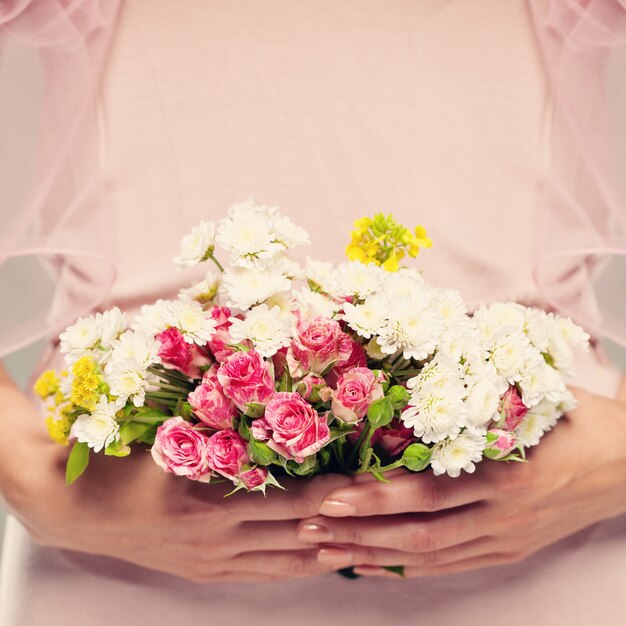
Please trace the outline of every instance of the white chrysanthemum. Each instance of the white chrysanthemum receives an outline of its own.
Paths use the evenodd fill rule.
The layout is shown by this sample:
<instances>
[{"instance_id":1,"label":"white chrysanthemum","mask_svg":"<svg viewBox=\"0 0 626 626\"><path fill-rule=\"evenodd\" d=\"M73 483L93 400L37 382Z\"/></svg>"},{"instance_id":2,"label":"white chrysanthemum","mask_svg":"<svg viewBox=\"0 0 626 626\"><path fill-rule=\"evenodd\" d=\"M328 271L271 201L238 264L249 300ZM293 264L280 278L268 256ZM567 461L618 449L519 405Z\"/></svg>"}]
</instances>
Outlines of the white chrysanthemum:
<instances>
[{"instance_id":1,"label":"white chrysanthemum","mask_svg":"<svg viewBox=\"0 0 626 626\"><path fill-rule=\"evenodd\" d=\"M146 368L153 364L159 363L160 359L158 355L160 344L152 335L148 335L140 331L135 331L129 330L122 334L114 344L110 359L113 362L119 362L129 360L135 360L141 367Z\"/></svg>"},{"instance_id":2,"label":"white chrysanthemum","mask_svg":"<svg viewBox=\"0 0 626 626\"><path fill-rule=\"evenodd\" d=\"M226 292L227 305L245 310L263 302L275 294L291 290L291 281L279 272L258 269L233 268L226 271L224 277L223 286Z\"/></svg>"},{"instance_id":3,"label":"white chrysanthemum","mask_svg":"<svg viewBox=\"0 0 626 626\"><path fill-rule=\"evenodd\" d=\"M473 315L473 319L483 334L492 335L502 329L508 329L512 331L523 331L525 327L526 317L526 307L516 303L505 303L497 302L487 306L481 306Z\"/></svg>"},{"instance_id":4,"label":"white chrysanthemum","mask_svg":"<svg viewBox=\"0 0 626 626\"><path fill-rule=\"evenodd\" d=\"M194 343L201 346L206 344L214 334L217 323L210 315L205 312L200 304L193 300L178 300L170 302L166 315L168 326L177 328L181 333L187 343Z\"/></svg>"},{"instance_id":5,"label":"white chrysanthemum","mask_svg":"<svg viewBox=\"0 0 626 626\"><path fill-rule=\"evenodd\" d=\"M411 299L395 302L389 311L389 317L384 327L380 329L378 341L384 354L393 354L401 350L405 359L423 360L433 353L440 339L444 328L443 321L437 311L429 307L421 309L417 308Z\"/></svg>"},{"instance_id":6,"label":"white chrysanthemum","mask_svg":"<svg viewBox=\"0 0 626 626\"><path fill-rule=\"evenodd\" d=\"M60 349L62 353L77 354L76 358L88 354L90 350L95 349L102 335L102 316L91 316L79 318L75 323L67 328L60 336Z\"/></svg>"},{"instance_id":7,"label":"white chrysanthemum","mask_svg":"<svg viewBox=\"0 0 626 626\"><path fill-rule=\"evenodd\" d=\"M128 359L123 361L111 361L105 366L104 375L104 380L110 386L111 393L116 399L115 403L118 407L122 407L130 399L136 407L143 406L145 402L145 393L156 381L156 377L151 374L143 367L133 359Z\"/></svg>"},{"instance_id":8,"label":"white chrysanthemum","mask_svg":"<svg viewBox=\"0 0 626 626\"><path fill-rule=\"evenodd\" d=\"M548 347L548 338L553 322L553 314L533 307L530 307L525 310L525 331L533 346L537 348L540 352L545 352Z\"/></svg>"},{"instance_id":9,"label":"white chrysanthemum","mask_svg":"<svg viewBox=\"0 0 626 626\"><path fill-rule=\"evenodd\" d=\"M364 264L357 261L343 262L336 268L335 281L337 294L343 297L355 297L359 299L363 299L377 291L381 286L389 273L372 263L368 264Z\"/></svg>"},{"instance_id":10,"label":"white chrysanthemum","mask_svg":"<svg viewBox=\"0 0 626 626\"><path fill-rule=\"evenodd\" d=\"M168 326L168 313L174 301L159 299L154 304L141 306L140 314L136 315L131 329L150 335L155 335L165 330Z\"/></svg>"},{"instance_id":11,"label":"white chrysanthemum","mask_svg":"<svg viewBox=\"0 0 626 626\"><path fill-rule=\"evenodd\" d=\"M279 253L264 264L259 266L268 271L278 272L293 280L300 280L305 278L305 270L296 262L283 253Z\"/></svg>"},{"instance_id":12,"label":"white chrysanthemum","mask_svg":"<svg viewBox=\"0 0 626 626\"><path fill-rule=\"evenodd\" d=\"M530 408L536 406L548 394L564 389L564 384L557 371L548 365L540 354L536 353L529 358L525 363L518 383L525 406Z\"/></svg>"},{"instance_id":13,"label":"white chrysanthemum","mask_svg":"<svg viewBox=\"0 0 626 626\"><path fill-rule=\"evenodd\" d=\"M472 427L482 427L498 417L498 411L501 395L490 379L480 379L468 389L466 398L467 412L467 426Z\"/></svg>"},{"instance_id":14,"label":"white chrysanthemum","mask_svg":"<svg viewBox=\"0 0 626 626\"><path fill-rule=\"evenodd\" d=\"M472 474L475 470L475 463L481 461L486 444L486 439L484 435L466 431L452 439L448 439L437 444L432 448L431 466L435 475L446 474L454 478L459 477L462 471Z\"/></svg>"},{"instance_id":15,"label":"white chrysanthemum","mask_svg":"<svg viewBox=\"0 0 626 626\"><path fill-rule=\"evenodd\" d=\"M203 220L197 225L193 227L191 232L183 237L180 243L181 254L172 260L181 268L191 267L196 265L204 260L212 247L215 245L215 226L214 222Z\"/></svg>"},{"instance_id":16,"label":"white chrysanthemum","mask_svg":"<svg viewBox=\"0 0 626 626\"><path fill-rule=\"evenodd\" d=\"M268 308L264 303L248 311L243 320L235 317L230 318L231 325L229 330L229 334L235 342L252 341L257 351L264 357L271 357L281 348L289 345L291 338L291 328L290 319L283 315L279 307Z\"/></svg>"},{"instance_id":17,"label":"white chrysanthemum","mask_svg":"<svg viewBox=\"0 0 626 626\"><path fill-rule=\"evenodd\" d=\"M333 297L337 296L337 287L335 277L335 269L332 263L315 260L307 255L305 270L305 274L308 281L318 287L323 291Z\"/></svg>"},{"instance_id":18,"label":"white chrysanthemum","mask_svg":"<svg viewBox=\"0 0 626 626\"><path fill-rule=\"evenodd\" d=\"M281 292L274 294L265 300L264 305L265 303L269 309L271 309L277 306L280 310L282 316L290 318L293 308L294 310L295 304L294 293L285 291L287 292Z\"/></svg>"},{"instance_id":19,"label":"white chrysanthemum","mask_svg":"<svg viewBox=\"0 0 626 626\"><path fill-rule=\"evenodd\" d=\"M483 355L480 353L474 354L464 355L464 362L462 367L467 387L471 387L481 381L484 381L493 387L500 396L506 392L510 385L506 378L499 374L492 362L485 360Z\"/></svg>"},{"instance_id":20,"label":"white chrysanthemum","mask_svg":"<svg viewBox=\"0 0 626 626\"><path fill-rule=\"evenodd\" d=\"M344 305L336 301L321 293L313 291L307 288L303 288L293 293L298 310L302 313L303 317L311 318L318 317L334 318L339 309Z\"/></svg>"},{"instance_id":21,"label":"white chrysanthemum","mask_svg":"<svg viewBox=\"0 0 626 626\"><path fill-rule=\"evenodd\" d=\"M449 395L462 399L465 395L465 386L462 368L458 363L452 360L448 359L446 355L438 353L433 359L424 366L418 375L407 381L407 388L416 393L428 388L435 389L442 395Z\"/></svg>"},{"instance_id":22,"label":"white chrysanthemum","mask_svg":"<svg viewBox=\"0 0 626 626\"><path fill-rule=\"evenodd\" d=\"M293 223L291 219L282 213L277 208L273 207L270 211L271 227L275 240L281 244L286 249L291 249L298 246L310 243L310 239L308 233L302 228Z\"/></svg>"},{"instance_id":23,"label":"white chrysanthemum","mask_svg":"<svg viewBox=\"0 0 626 626\"><path fill-rule=\"evenodd\" d=\"M351 303L347 302L343 305L343 312L342 317L352 329L356 331L358 335L368 339L379 332L385 325L387 320L389 307L387 299L381 295L373 295L367 297L363 303L355 305Z\"/></svg>"},{"instance_id":24,"label":"white chrysanthemum","mask_svg":"<svg viewBox=\"0 0 626 626\"><path fill-rule=\"evenodd\" d=\"M407 298L416 298L419 293L425 293L429 299L432 297L433 289L425 283L423 278L419 272L413 269L407 268L401 268L399 271L391 273L387 272L381 289L390 301Z\"/></svg>"},{"instance_id":25,"label":"white chrysanthemum","mask_svg":"<svg viewBox=\"0 0 626 626\"><path fill-rule=\"evenodd\" d=\"M105 349L111 348L114 343L126 329L126 314L121 311L118 307L114 307L101 313L101 322L102 334L100 340L101 346Z\"/></svg>"},{"instance_id":26,"label":"white chrysanthemum","mask_svg":"<svg viewBox=\"0 0 626 626\"><path fill-rule=\"evenodd\" d=\"M520 380L525 363L532 357L534 353L528 338L521 330L513 330L503 327L492 336L490 348L490 359L493 364L500 375L507 379L511 383L516 382Z\"/></svg>"},{"instance_id":27,"label":"white chrysanthemum","mask_svg":"<svg viewBox=\"0 0 626 626\"><path fill-rule=\"evenodd\" d=\"M568 344L572 350L576 351L578 350L585 351L589 351L589 344L590 336L581 327L577 325L569 318L565 318L557 316L554 321L554 326L556 331Z\"/></svg>"},{"instance_id":28,"label":"white chrysanthemum","mask_svg":"<svg viewBox=\"0 0 626 626\"><path fill-rule=\"evenodd\" d=\"M467 312L467 307L461 295L458 291L450 289L435 289L434 292L433 304L439 312L443 320L446 331L447 330L455 329L461 327L465 327L468 321Z\"/></svg>"},{"instance_id":29,"label":"white chrysanthemum","mask_svg":"<svg viewBox=\"0 0 626 626\"><path fill-rule=\"evenodd\" d=\"M119 425L115 418L117 408L114 402L108 403L106 396L102 395L93 413L80 415L73 424L70 431L70 436L76 438L80 443L85 443L97 453L115 441L119 439Z\"/></svg>"},{"instance_id":30,"label":"white chrysanthemum","mask_svg":"<svg viewBox=\"0 0 626 626\"><path fill-rule=\"evenodd\" d=\"M547 400L544 400L528 412L514 432L520 444L527 448L538 444L542 436L554 426L562 414L558 404Z\"/></svg>"},{"instance_id":31,"label":"white chrysanthemum","mask_svg":"<svg viewBox=\"0 0 626 626\"><path fill-rule=\"evenodd\" d=\"M181 289L179 292L179 299L188 299L195 300L202 304L206 304L212 302L218 293L222 278L222 274L219 270L211 268L207 273L203 280L188 288Z\"/></svg>"},{"instance_id":32,"label":"white chrysanthemum","mask_svg":"<svg viewBox=\"0 0 626 626\"><path fill-rule=\"evenodd\" d=\"M453 437L457 435L465 423L467 409L463 399L464 391L454 394L452 385L446 385L442 387L437 387L433 385L426 385L410 397L409 406L402 414L402 420L407 427L413 429L415 436L421 438L424 443L438 442L448 437Z\"/></svg>"},{"instance_id":33,"label":"white chrysanthemum","mask_svg":"<svg viewBox=\"0 0 626 626\"><path fill-rule=\"evenodd\" d=\"M231 206L228 212L228 216L219 222L217 228L217 240L223 248L229 252L231 257L231 264L239 267L252 268L260 261L268 260L278 252L285 248L276 241L272 228L272 222L269 212L270 207L255 205L253 199L249 198L242 202Z\"/></svg>"}]
</instances>

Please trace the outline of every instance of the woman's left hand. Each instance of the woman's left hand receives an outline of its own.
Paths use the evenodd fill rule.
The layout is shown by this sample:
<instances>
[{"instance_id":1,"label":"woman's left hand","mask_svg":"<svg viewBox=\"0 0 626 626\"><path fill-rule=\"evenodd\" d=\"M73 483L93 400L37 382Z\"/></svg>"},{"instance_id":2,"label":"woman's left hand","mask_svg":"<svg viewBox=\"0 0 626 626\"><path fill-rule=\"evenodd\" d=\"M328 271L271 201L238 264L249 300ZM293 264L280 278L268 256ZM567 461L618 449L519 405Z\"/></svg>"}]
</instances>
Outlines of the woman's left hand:
<instances>
[{"instance_id":1,"label":"woman's left hand","mask_svg":"<svg viewBox=\"0 0 626 626\"><path fill-rule=\"evenodd\" d=\"M390 484L381 483L368 476L361 476L355 485L337 490L327 496L317 517L301 521L299 529L299 540L320 545L318 559L341 568L353 566L360 575L398 577L380 566L403 566L406 578L454 573L520 561L542 548L597 522L626 512L626 403L574 389L580 406L561 419L554 431L547 434L538 447L529 450L529 463L500 463L486 460L478 465L475 473L456 478L429 474L411 475L402 470L394 475Z\"/></svg>"}]
</instances>

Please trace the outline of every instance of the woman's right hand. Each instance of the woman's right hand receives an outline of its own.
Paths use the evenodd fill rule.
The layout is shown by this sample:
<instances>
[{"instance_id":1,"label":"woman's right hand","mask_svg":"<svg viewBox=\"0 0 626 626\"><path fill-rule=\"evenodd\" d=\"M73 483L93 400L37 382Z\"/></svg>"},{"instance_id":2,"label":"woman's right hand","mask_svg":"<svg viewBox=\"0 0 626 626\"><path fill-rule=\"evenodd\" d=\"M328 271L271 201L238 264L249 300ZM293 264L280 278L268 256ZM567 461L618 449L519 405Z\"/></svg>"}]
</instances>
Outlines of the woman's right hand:
<instances>
[{"instance_id":1,"label":"woman's right hand","mask_svg":"<svg viewBox=\"0 0 626 626\"><path fill-rule=\"evenodd\" d=\"M65 462L68 450L49 441L42 418L28 399L20 392L0 365L0 443L0 488L9 509L22 523L36 542L42 545L113 557L198 582L221 581L267 581L323 574L337 569L338 565L328 566L317 562L317 548L296 540L299 520L317 515L323 498L334 490L352 484L349 476L329 475L307 480L284 481L288 491L269 490L266 499L259 493L248 494L240 492L227 498L222 497L233 488L230 484L207 485L165 474L156 466L147 452L136 450L128 457L122 459L92 454L89 468L72 487L65 486Z\"/></svg>"}]
</instances>

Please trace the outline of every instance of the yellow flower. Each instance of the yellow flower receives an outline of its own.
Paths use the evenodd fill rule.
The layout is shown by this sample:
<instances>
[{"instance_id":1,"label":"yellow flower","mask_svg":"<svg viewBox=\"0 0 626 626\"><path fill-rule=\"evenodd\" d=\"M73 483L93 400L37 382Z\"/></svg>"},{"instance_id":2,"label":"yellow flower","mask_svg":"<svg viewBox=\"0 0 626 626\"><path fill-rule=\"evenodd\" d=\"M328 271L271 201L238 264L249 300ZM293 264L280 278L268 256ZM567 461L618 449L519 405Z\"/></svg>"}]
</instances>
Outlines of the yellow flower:
<instances>
[{"instance_id":1,"label":"yellow flower","mask_svg":"<svg viewBox=\"0 0 626 626\"><path fill-rule=\"evenodd\" d=\"M56 442L63 445L68 445L68 439L72 423L72 420L66 415L62 414L59 418L50 415L46 420L46 426L48 430L48 433L51 439Z\"/></svg>"},{"instance_id":2,"label":"yellow flower","mask_svg":"<svg viewBox=\"0 0 626 626\"><path fill-rule=\"evenodd\" d=\"M411 257L416 257L419 253L421 247L432 248L432 240L427 235L424 227L417 225L414 234L407 230L406 233L406 243L408 246L408 252Z\"/></svg>"},{"instance_id":3,"label":"yellow flower","mask_svg":"<svg viewBox=\"0 0 626 626\"><path fill-rule=\"evenodd\" d=\"M76 405L90 411L94 410L98 401L102 388L102 380L99 374L99 369L92 357L84 356L77 360L72 369L74 377L72 381L72 391L71 400Z\"/></svg>"},{"instance_id":4,"label":"yellow flower","mask_svg":"<svg viewBox=\"0 0 626 626\"><path fill-rule=\"evenodd\" d=\"M35 383L33 388L36 394L43 399L45 399L56 394L59 390L59 386L60 382L54 370L47 370L41 374Z\"/></svg>"}]
</instances>

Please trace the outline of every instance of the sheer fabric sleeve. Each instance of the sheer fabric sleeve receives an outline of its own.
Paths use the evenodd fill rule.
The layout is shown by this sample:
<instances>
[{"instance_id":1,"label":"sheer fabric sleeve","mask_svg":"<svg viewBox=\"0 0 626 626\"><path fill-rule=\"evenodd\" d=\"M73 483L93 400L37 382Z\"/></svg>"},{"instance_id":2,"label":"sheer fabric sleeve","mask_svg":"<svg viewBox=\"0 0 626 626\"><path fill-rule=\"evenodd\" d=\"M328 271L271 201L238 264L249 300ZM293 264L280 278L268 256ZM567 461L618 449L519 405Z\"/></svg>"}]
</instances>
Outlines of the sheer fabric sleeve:
<instances>
[{"instance_id":1,"label":"sheer fabric sleeve","mask_svg":"<svg viewBox=\"0 0 626 626\"><path fill-rule=\"evenodd\" d=\"M26 194L0 195L0 300L4 318L11 318L10 311L18 300L27 298L29 314L0 327L0 357L41 337L56 333L76 316L96 307L112 283L115 274L111 243L112 229L103 197L98 138L97 91L119 8L119 0L4 0L0 5L0 83L3 93L0 99L0 112L4 136L3 151L12 150L11 146L23 148L24 137L34 136L33 148L21 162L19 174L28 180ZM8 266L25 261L29 256L39 259L54 283L53 296L49 298L30 293L28 285L8 281ZM31 117L14 105L36 81L39 93ZM24 76L12 61L29 58L32 75ZM3 160L9 163L13 155L4 153ZM0 187L7 190L11 183L6 179Z\"/></svg>"},{"instance_id":2,"label":"sheer fabric sleeve","mask_svg":"<svg viewBox=\"0 0 626 626\"><path fill-rule=\"evenodd\" d=\"M626 297L624 293L608 298L595 287L609 259L626 276L626 66L626 0L530 0L530 10L549 80L551 99L547 152L548 172L536 209L535 240L536 252L535 279L544 298L558 311L571 316L596 336L604 336L626 346Z\"/></svg>"}]
</instances>

